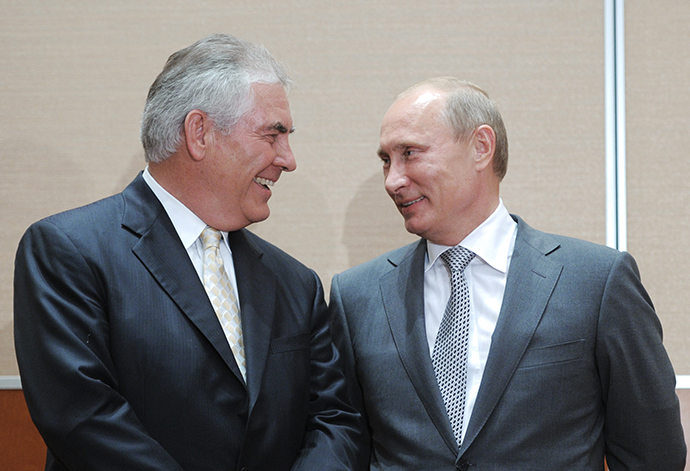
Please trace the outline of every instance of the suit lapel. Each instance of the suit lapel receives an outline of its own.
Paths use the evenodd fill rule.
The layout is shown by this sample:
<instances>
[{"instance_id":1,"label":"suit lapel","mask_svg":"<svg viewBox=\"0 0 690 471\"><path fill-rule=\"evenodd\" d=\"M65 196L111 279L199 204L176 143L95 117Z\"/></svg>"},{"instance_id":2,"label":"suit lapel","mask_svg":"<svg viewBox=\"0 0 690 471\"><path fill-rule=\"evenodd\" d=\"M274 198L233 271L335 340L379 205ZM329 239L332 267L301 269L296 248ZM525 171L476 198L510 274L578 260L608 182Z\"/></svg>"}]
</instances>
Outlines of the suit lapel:
<instances>
[{"instance_id":1,"label":"suit lapel","mask_svg":"<svg viewBox=\"0 0 690 471\"><path fill-rule=\"evenodd\" d=\"M180 309L209 341L235 375L242 381L240 372L230 348L201 282L171 222L162 206L140 175L122 193L125 203L123 219L123 227L140 235L140 239L133 247L133 252Z\"/></svg>"},{"instance_id":2,"label":"suit lapel","mask_svg":"<svg viewBox=\"0 0 690 471\"><path fill-rule=\"evenodd\" d=\"M467 432L462 444L461 452L465 451L480 432L501 397L529 344L539 323L562 270L562 266L549 260L547 255L558 248L558 244L547 235L532 229L517 217L518 231L507 280L503 301L482 380Z\"/></svg>"},{"instance_id":3,"label":"suit lapel","mask_svg":"<svg viewBox=\"0 0 690 471\"><path fill-rule=\"evenodd\" d=\"M239 294L243 333L247 366L247 380L249 396L249 406L250 414L258 396L269 351L272 329L276 308L276 288L277 282L275 273L266 266L261 260L263 254L258 247L248 239L246 229L227 234L233 256L233 260Z\"/></svg>"},{"instance_id":4,"label":"suit lapel","mask_svg":"<svg viewBox=\"0 0 690 471\"><path fill-rule=\"evenodd\" d=\"M424 263L426 251L426 241L421 240L399 259L388 259L395 268L380 278L380 284L384 307L392 335L399 355L408 376L432 421L453 453L457 454L457 446L433 369L426 334L424 310Z\"/></svg>"}]
</instances>

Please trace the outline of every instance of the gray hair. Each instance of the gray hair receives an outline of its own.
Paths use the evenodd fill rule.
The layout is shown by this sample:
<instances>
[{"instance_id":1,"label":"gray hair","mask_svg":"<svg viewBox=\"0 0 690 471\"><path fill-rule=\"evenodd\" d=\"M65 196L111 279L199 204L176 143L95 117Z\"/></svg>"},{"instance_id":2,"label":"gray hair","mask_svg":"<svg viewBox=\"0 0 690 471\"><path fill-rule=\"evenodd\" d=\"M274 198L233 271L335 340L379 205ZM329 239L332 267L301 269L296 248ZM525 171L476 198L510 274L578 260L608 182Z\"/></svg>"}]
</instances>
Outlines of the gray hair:
<instances>
[{"instance_id":1,"label":"gray hair","mask_svg":"<svg viewBox=\"0 0 690 471\"><path fill-rule=\"evenodd\" d=\"M480 87L469 82L452 77L438 77L425 80L414 85L401 93L399 97L406 95L413 91L425 88L432 88L446 93L446 101L440 117L443 123L450 127L455 133L458 140L467 138L480 126L485 124L490 126L494 131L496 136L496 147L493 159L493 168L495 175L502 180L507 171L508 159L508 144L507 133L497 105Z\"/></svg>"},{"instance_id":2,"label":"gray hair","mask_svg":"<svg viewBox=\"0 0 690 471\"><path fill-rule=\"evenodd\" d=\"M252 109L254 102L251 87L254 83L280 84L287 89L291 82L283 66L262 46L229 35L217 34L203 39L171 55L163 69L150 88L142 117L140 137L144 148L146 161L155 163L164 161L177 150L182 142L184 122L189 111L197 109L206 113L220 131L229 134L236 123Z\"/></svg>"}]
</instances>

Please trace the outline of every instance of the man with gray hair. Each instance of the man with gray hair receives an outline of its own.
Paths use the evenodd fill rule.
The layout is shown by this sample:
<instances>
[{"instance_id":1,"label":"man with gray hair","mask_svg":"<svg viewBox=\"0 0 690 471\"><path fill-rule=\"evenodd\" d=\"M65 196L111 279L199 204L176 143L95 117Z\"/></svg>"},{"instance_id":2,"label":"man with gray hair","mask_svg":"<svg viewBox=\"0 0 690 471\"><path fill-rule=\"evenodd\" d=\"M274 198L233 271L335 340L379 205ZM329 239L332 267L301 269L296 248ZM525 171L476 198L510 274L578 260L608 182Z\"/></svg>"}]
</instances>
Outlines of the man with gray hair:
<instances>
[{"instance_id":1,"label":"man with gray hair","mask_svg":"<svg viewBox=\"0 0 690 471\"><path fill-rule=\"evenodd\" d=\"M29 411L48 448L46 470L357 470L363 460L357 444L363 433L360 415L346 402L343 376L331 338L322 285L316 274L282 251L246 230L245 226L268 218L271 189L283 172L294 171L296 164L287 139L293 128L286 88L290 82L281 65L262 47L230 36L214 35L172 55L149 91L140 132L148 166L121 194L38 221L27 230L18 248L15 271L15 340L20 373Z\"/></svg>"},{"instance_id":2,"label":"man with gray hair","mask_svg":"<svg viewBox=\"0 0 690 471\"><path fill-rule=\"evenodd\" d=\"M345 362L351 399L364 414L370 428L371 470L602 471L606 461L610 470L684 470L686 452L673 371L662 343L661 327L631 255L576 239L542 233L506 211L498 190L507 169L508 147L505 128L497 107L479 87L457 79L442 77L422 82L401 93L382 119L379 151L387 192L404 218L405 228L422 239L333 277L330 300L334 338Z\"/></svg>"}]
</instances>

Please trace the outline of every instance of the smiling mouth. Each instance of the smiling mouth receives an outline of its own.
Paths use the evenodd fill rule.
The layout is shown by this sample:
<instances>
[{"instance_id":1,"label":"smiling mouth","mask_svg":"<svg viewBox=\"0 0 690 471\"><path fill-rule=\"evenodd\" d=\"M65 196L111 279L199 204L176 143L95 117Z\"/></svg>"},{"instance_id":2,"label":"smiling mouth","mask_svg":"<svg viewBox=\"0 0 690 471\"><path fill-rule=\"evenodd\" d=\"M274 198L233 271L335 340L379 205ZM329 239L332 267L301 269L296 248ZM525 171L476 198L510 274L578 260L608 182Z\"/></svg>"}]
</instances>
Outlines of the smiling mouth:
<instances>
[{"instance_id":1,"label":"smiling mouth","mask_svg":"<svg viewBox=\"0 0 690 471\"><path fill-rule=\"evenodd\" d=\"M271 189L268 187L272 187L275 183L275 181L259 177L255 177L253 180L260 185L267 189Z\"/></svg>"},{"instance_id":2,"label":"smiling mouth","mask_svg":"<svg viewBox=\"0 0 690 471\"><path fill-rule=\"evenodd\" d=\"M402 203L401 206L404 208L408 207L424 199L425 197L423 196L417 199L406 203Z\"/></svg>"}]
</instances>

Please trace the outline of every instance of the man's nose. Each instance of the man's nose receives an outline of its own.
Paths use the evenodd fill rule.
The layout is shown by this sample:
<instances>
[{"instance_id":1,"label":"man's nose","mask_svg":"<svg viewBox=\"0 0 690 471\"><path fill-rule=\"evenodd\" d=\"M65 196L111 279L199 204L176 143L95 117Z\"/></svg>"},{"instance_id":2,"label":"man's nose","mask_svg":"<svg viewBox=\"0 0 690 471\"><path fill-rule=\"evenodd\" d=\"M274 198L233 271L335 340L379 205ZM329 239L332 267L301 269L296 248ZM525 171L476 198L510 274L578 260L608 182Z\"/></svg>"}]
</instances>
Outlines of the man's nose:
<instances>
[{"instance_id":1,"label":"man's nose","mask_svg":"<svg viewBox=\"0 0 690 471\"><path fill-rule=\"evenodd\" d=\"M278 150L274 165L281 167L282 171L290 172L295 170L297 165L296 160L289 144L287 143Z\"/></svg>"},{"instance_id":2,"label":"man's nose","mask_svg":"<svg viewBox=\"0 0 690 471\"><path fill-rule=\"evenodd\" d=\"M402 166L393 162L392 161L387 171L384 171L384 183L386 191L390 194L394 194L398 192L402 187L406 186L408 179L406 175Z\"/></svg>"}]
</instances>

